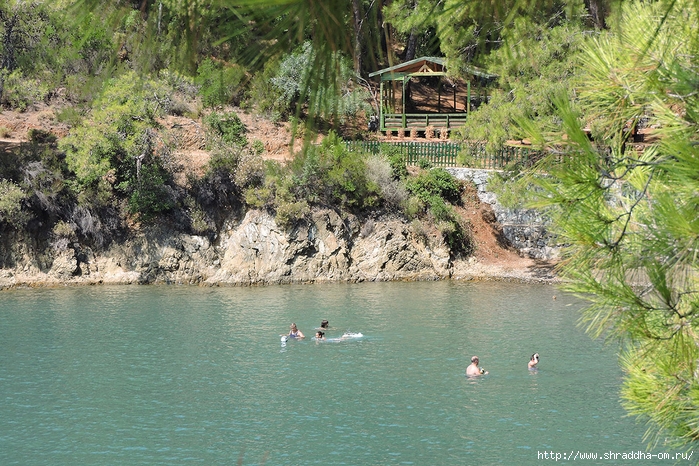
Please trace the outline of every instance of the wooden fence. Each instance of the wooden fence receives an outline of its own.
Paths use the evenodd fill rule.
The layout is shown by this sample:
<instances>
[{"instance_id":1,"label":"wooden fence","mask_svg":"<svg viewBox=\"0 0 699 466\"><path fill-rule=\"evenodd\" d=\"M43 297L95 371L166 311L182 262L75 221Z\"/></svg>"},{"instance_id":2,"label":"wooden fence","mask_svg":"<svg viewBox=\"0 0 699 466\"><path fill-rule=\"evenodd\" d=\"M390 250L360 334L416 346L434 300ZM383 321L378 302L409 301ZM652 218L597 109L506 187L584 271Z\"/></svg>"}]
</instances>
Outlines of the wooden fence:
<instances>
[{"instance_id":1,"label":"wooden fence","mask_svg":"<svg viewBox=\"0 0 699 466\"><path fill-rule=\"evenodd\" d=\"M449 129L462 126L466 123L467 114L463 113L439 114L399 114L382 114L381 117L380 127L381 131L392 130L407 130L414 129L420 131L425 131L428 127L443 129Z\"/></svg>"},{"instance_id":2,"label":"wooden fence","mask_svg":"<svg viewBox=\"0 0 699 466\"><path fill-rule=\"evenodd\" d=\"M525 147L511 146L505 146L495 151L486 150L485 144L444 142L445 141L433 142L401 141L391 142L365 141L345 141L344 143L348 150L376 154L382 151L387 152L399 150L404 154L408 165L418 165L422 159L429 161L432 166L441 167L452 167L459 166L476 168L499 169L516 166L529 167L541 157L540 152Z\"/></svg>"}]
</instances>

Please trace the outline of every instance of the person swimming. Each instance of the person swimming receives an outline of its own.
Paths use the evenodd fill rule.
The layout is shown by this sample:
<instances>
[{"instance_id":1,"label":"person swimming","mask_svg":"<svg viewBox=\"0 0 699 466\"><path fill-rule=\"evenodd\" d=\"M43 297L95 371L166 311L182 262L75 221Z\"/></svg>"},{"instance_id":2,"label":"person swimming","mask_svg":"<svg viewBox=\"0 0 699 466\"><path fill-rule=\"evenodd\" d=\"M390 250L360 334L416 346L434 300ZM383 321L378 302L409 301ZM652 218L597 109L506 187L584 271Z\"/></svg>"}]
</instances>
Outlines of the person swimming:
<instances>
[{"instance_id":1,"label":"person swimming","mask_svg":"<svg viewBox=\"0 0 699 466\"><path fill-rule=\"evenodd\" d=\"M296 324L292 323L290 327L290 332L286 335L290 338L294 338L299 339L305 338L304 334L298 329Z\"/></svg>"},{"instance_id":2,"label":"person swimming","mask_svg":"<svg viewBox=\"0 0 699 466\"><path fill-rule=\"evenodd\" d=\"M315 338L317 341L321 341L326 340L324 332L320 331L317 331L315 337Z\"/></svg>"},{"instance_id":3,"label":"person swimming","mask_svg":"<svg viewBox=\"0 0 699 466\"><path fill-rule=\"evenodd\" d=\"M466 372L467 376L472 377L489 374L487 370L486 372L483 368L479 367L479 360L478 356L473 356L471 359L471 364L467 367Z\"/></svg>"},{"instance_id":4,"label":"person swimming","mask_svg":"<svg viewBox=\"0 0 699 466\"><path fill-rule=\"evenodd\" d=\"M316 328L316 330L326 331L330 329L328 320L325 319L321 321L320 327Z\"/></svg>"},{"instance_id":5,"label":"person swimming","mask_svg":"<svg viewBox=\"0 0 699 466\"><path fill-rule=\"evenodd\" d=\"M538 353L534 353L531 357L529 362L528 363L528 369L531 370L538 370L537 365L539 361L539 355Z\"/></svg>"}]
</instances>

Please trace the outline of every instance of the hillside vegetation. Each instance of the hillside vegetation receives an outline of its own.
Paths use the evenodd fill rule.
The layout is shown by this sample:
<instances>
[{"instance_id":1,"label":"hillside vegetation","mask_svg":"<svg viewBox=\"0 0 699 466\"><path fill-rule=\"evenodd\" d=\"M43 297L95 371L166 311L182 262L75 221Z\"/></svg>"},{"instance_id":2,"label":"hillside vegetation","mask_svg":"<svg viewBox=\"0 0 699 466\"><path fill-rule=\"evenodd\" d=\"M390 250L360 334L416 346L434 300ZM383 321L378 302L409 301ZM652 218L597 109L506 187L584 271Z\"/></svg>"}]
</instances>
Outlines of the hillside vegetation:
<instances>
[{"instance_id":1,"label":"hillside vegetation","mask_svg":"<svg viewBox=\"0 0 699 466\"><path fill-rule=\"evenodd\" d=\"M699 292L699 179L697 70L699 7L696 1L569 0L508 0L493 2L455 0L329 1L59 0L48 2L10 0L0 3L0 106L13 114L44 112L36 125L9 124L0 128L0 137L9 138L0 154L0 235L20 232L58 252L79 243L100 249L150 225L166 225L213 240L231 214L257 209L274 216L276 223L287 230L319 208L368 220L389 213L411 222L414 232L437 231L453 257L466 257L476 249L473 225L461 214L471 191L444 171L424 165L408 173L402 153L387 145L375 156L347 151L340 138L375 138L365 130L367 118L379 112L376 86L367 80L370 72L421 56L445 56L452 77L461 77L472 64L499 75L488 88L489 102L470 115L466 125L450 137L485 143L494 152L507 140L525 140L546 154L534 176L515 167L501 185L511 202L545 207L556 219L557 234L569 245L562 270L572 289L591 300L584 318L594 336L609 335L623 342L624 400L628 411L649 422L649 440L691 448L699 439ZM264 137L254 137L240 111L288 127L290 140L299 140L288 159L269 157L273 145ZM630 144L642 129L654 137L641 146Z\"/></svg>"}]
</instances>

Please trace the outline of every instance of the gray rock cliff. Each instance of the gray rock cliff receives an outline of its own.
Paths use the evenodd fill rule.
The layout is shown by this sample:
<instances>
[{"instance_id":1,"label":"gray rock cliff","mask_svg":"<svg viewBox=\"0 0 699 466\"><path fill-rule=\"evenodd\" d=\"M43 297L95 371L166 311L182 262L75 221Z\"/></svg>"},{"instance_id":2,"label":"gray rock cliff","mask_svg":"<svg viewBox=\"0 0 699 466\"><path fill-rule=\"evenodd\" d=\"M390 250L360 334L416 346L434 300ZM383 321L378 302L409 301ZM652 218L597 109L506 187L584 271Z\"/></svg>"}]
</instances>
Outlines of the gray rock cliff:
<instances>
[{"instance_id":1,"label":"gray rock cliff","mask_svg":"<svg viewBox=\"0 0 699 466\"><path fill-rule=\"evenodd\" d=\"M396 217L383 218L364 228L356 217L341 218L334 210L315 210L309 219L300 221L290 232L281 229L270 214L251 209L241 218L229 218L214 242L204 237L185 234L159 227L142 231L101 251L94 251L76 242L60 249L47 243L44 247L31 247L26 239L7 237L2 239L3 264L0 270L0 287L24 285L116 283L168 283L214 285L222 284L239 285L352 281L430 280L450 277L452 266L448 248L439 237L415 236L405 221Z\"/></svg>"}]
</instances>

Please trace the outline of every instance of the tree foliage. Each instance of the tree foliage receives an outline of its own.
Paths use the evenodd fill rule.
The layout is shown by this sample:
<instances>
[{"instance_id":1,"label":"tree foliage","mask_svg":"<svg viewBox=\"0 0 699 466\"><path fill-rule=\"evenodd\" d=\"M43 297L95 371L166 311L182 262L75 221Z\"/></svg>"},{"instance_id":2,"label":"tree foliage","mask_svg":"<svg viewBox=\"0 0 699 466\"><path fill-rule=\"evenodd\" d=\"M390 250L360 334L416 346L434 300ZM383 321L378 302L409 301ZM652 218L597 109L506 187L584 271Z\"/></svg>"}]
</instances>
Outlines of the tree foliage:
<instances>
[{"instance_id":1,"label":"tree foliage","mask_svg":"<svg viewBox=\"0 0 699 466\"><path fill-rule=\"evenodd\" d=\"M520 139L525 136L516 124L518 120L529 119L543 132L560 131L560 123L553 100L565 96L572 98L576 71L580 68L578 59L584 39L584 30L580 23L565 21L552 27L530 22L524 18L517 18L504 34L505 42L502 47L490 54L486 61L486 67L499 76L497 88L492 89L489 102L472 113L463 128L458 129L459 136L465 139L487 142L487 147L492 150L499 148L509 139Z\"/></svg>"},{"instance_id":2,"label":"tree foliage","mask_svg":"<svg viewBox=\"0 0 699 466\"><path fill-rule=\"evenodd\" d=\"M623 341L622 364L626 372L622 395L628 411L649 421L650 440L691 446L699 440L699 278L699 125L699 100L696 91L699 74L696 63L699 42L693 28L698 22L699 7L690 0L680 0L668 3L628 2L620 11L618 31L601 34L587 42L575 107L564 97L556 101L564 132L553 137L528 126L532 138L565 156L565 163L542 165L551 176L536 178L545 191L538 203L556 208L558 233L569 246L562 271L570 281L567 287L591 301L583 317L590 333ZM643 146L633 145L632 134L639 123L652 129L652 138ZM591 138L584 128L592 126Z\"/></svg>"},{"instance_id":3,"label":"tree foliage","mask_svg":"<svg viewBox=\"0 0 699 466\"><path fill-rule=\"evenodd\" d=\"M162 168L162 158L156 152L167 148L158 143L154 129L157 125L155 118L167 112L170 101L168 88L159 82L149 80L143 81L133 73L107 81L102 96L95 102L90 116L83 125L73 129L70 135L59 142L66 155L68 168L75 173L78 189L94 188L106 182L129 197L132 211L150 214L171 208L171 201L164 187L166 177Z\"/></svg>"}]
</instances>

